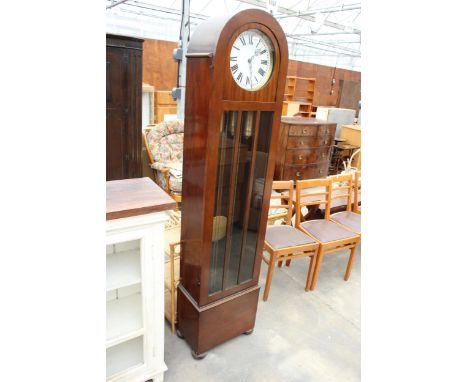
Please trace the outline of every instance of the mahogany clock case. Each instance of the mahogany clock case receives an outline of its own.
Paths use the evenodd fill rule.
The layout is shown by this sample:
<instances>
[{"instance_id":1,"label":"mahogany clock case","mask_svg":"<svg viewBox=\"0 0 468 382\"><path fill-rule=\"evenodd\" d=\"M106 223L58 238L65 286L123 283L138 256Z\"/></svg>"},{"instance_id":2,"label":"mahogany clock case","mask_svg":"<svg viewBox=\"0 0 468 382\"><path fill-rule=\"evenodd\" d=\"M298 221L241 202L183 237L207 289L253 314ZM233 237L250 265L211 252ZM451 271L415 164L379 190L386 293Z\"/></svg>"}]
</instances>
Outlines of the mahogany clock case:
<instances>
[{"instance_id":1,"label":"mahogany clock case","mask_svg":"<svg viewBox=\"0 0 468 382\"><path fill-rule=\"evenodd\" d=\"M206 20L195 31L188 46L183 165L181 248L181 282L178 289L178 329L197 355L233 337L252 330L254 326L259 292L258 280L268 209L269 197L273 176L280 118L286 77L288 52L285 35L277 21L269 13L259 10L246 10L231 16ZM231 45L239 34L250 29L257 29L270 39L274 52L274 64L269 81L260 90L248 91L238 86L231 75L230 62Z\"/></svg>"}]
</instances>

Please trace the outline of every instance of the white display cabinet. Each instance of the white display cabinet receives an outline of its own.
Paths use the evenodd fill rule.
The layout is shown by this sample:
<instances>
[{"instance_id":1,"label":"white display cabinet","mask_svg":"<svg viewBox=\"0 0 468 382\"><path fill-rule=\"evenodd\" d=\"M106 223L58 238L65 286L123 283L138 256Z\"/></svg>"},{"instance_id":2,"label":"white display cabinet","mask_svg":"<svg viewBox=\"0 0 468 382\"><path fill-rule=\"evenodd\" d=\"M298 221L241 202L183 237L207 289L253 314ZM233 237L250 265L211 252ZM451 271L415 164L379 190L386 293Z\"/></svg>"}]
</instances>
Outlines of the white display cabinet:
<instances>
[{"instance_id":1,"label":"white display cabinet","mask_svg":"<svg viewBox=\"0 0 468 382\"><path fill-rule=\"evenodd\" d=\"M106 376L108 382L143 382L151 379L155 382L163 381L163 373L167 368L164 362L164 224L168 218L164 210L176 205L165 193L148 178L107 182L106 260L106 311L107 315L106 336Z\"/></svg>"}]
</instances>

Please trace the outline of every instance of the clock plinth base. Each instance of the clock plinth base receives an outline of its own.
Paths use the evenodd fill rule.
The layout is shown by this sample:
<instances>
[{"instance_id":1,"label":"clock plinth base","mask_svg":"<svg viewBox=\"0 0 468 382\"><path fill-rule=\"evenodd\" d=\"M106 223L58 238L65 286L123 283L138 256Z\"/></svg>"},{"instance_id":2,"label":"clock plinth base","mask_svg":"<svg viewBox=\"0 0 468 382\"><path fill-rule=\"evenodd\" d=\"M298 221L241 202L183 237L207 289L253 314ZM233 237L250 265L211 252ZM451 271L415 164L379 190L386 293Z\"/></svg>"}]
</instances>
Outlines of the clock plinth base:
<instances>
[{"instance_id":1,"label":"clock plinth base","mask_svg":"<svg viewBox=\"0 0 468 382\"><path fill-rule=\"evenodd\" d=\"M255 325L255 321L260 287L258 285L204 306L198 306L183 286L179 284L177 301L178 305L178 329L185 339L195 354L202 354L222 343L241 334L253 331Z\"/></svg>"}]
</instances>

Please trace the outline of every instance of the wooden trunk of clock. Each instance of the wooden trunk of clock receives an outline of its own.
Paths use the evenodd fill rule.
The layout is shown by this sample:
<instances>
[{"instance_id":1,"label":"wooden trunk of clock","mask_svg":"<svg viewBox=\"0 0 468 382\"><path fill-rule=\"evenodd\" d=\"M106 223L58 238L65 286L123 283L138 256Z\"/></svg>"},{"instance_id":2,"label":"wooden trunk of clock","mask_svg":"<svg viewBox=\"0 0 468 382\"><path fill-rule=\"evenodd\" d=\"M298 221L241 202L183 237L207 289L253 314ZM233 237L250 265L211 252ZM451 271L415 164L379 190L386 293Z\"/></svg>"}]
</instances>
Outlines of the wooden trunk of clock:
<instances>
[{"instance_id":1,"label":"wooden trunk of clock","mask_svg":"<svg viewBox=\"0 0 468 382\"><path fill-rule=\"evenodd\" d=\"M231 17L207 20L195 31L188 48L184 140L182 224L181 233L181 282L178 289L178 330L185 338L195 354L200 354L221 343L254 328L259 292L258 280L275 159L288 56L286 39L280 26L270 14L259 10L245 10ZM257 90L246 90L238 85L231 74L231 47L241 33L254 29L271 40L272 64L269 80Z\"/></svg>"}]
</instances>

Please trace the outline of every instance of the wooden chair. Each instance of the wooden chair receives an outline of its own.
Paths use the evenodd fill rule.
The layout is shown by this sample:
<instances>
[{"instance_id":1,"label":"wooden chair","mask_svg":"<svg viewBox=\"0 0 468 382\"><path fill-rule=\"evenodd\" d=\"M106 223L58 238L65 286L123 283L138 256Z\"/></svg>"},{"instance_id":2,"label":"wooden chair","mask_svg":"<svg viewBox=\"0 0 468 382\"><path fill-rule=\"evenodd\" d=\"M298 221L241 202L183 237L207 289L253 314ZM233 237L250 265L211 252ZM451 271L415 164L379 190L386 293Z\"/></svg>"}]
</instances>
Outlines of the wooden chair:
<instances>
[{"instance_id":1,"label":"wooden chair","mask_svg":"<svg viewBox=\"0 0 468 382\"><path fill-rule=\"evenodd\" d=\"M162 188L179 204L182 199L181 192L182 178L174 176L173 172L181 172L182 166L183 134L183 121L176 120L163 122L155 125L150 125L144 129L142 136L148 157L150 166L152 168L155 181Z\"/></svg>"},{"instance_id":2,"label":"wooden chair","mask_svg":"<svg viewBox=\"0 0 468 382\"><path fill-rule=\"evenodd\" d=\"M166 257L165 266L165 317L171 324L171 330L173 334L175 332L175 328L177 313L176 307L177 305L177 287L180 280L180 227L173 227L165 231L165 253Z\"/></svg>"},{"instance_id":3,"label":"wooden chair","mask_svg":"<svg viewBox=\"0 0 468 382\"><path fill-rule=\"evenodd\" d=\"M274 225L278 223L278 222L285 225L288 218L289 212L288 208L284 208L284 205L283 207L275 208L269 208L269 210L267 220L267 225ZM282 195L274 190L272 190L272 197L275 196L275 200L277 195ZM271 199L270 202L271 204Z\"/></svg>"},{"instance_id":4,"label":"wooden chair","mask_svg":"<svg viewBox=\"0 0 468 382\"><path fill-rule=\"evenodd\" d=\"M279 200L278 205L270 201L269 209L287 208L287 212L284 225L268 225L266 231L264 246L264 250L268 252L269 258L263 254L262 258L268 266L266 281L262 300L267 301L272 280L275 264L279 261L287 260L289 263L290 260L305 257L310 257L310 261L305 290L308 290L307 286L310 284L315 266L317 252L319 245L317 242L291 225L292 206L293 180L289 181L275 181L272 186L274 190L287 190L290 192L286 195L277 194L271 196L271 200ZM281 201L287 201L287 204L281 204Z\"/></svg>"},{"instance_id":5,"label":"wooden chair","mask_svg":"<svg viewBox=\"0 0 468 382\"><path fill-rule=\"evenodd\" d=\"M346 204L346 210L341 212L337 212L330 215L330 220L360 235L361 233L361 215L352 211L352 203L354 183L353 178L353 174L339 174L341 175L336 175L329 178L331 182L331 202L335 199L341 199L345 198ZM358 193L354 192L355 199Z\"/></svg>"},{"instance_id":6,"label":"wooden chair","mask_svg":"<svg viewBox=\"0 0 468 382\"><path fill-rule=\"evenodd\" d=\"M361 196L360 198L361 192L361 171L356 171L354 174L354 184L353 191L354 199L353 208L353 212L360 214L361 214L361 205L360 207L361 200Z\"/></svg>"},{"instance_id":7,"label":"wooden chair","mask_svg":"<svg viewBox=\"0 0 468 382\"><path fill-rule=\"evenodd\" d=\"M345 249L350 249L350 255L344 278L346 282L350 275L355 256L356 247L360 240L360 235L357 234L330 220L331 189L332 184L330 179L313 179L311 180L300 180L296 182L296 196L297 204L299 208L306 205L316 205L325 204L326 206L324 219L311 220L300 223L300 218L296 218L296 227L311 237L320 244L314 272L307 289L314 290L316 285L322 261L324 255ZM311 188L312 187L325 187L322 191L303 193L302 189ZM314 200L320 195L322 195L322 199Z\"/></svg>"}]
</instances>

